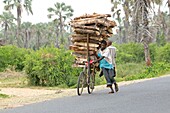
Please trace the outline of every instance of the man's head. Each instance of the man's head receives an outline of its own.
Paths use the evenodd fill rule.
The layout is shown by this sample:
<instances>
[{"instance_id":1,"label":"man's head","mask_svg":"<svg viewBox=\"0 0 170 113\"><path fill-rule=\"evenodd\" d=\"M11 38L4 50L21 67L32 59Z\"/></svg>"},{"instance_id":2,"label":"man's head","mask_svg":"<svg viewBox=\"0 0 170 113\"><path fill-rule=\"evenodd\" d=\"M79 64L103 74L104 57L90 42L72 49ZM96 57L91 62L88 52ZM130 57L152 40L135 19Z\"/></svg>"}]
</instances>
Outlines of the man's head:
<instances>
[{"instance_id":1,"label":"man's head","mask_svg":"<svg viewBox=\"0 0 170 113\"><path fill-rule=\"evenodd\" d=\"M107 46L108 46L112 45L112 41L108 40L107 42Z\"/></svg>"},{"instance_id":2,"label":"man's head","mask_svg":"<svg viewBox=\"0 0 170 113\"><path fill-rule=\"evenodd\" d=\"M102 40L101 43L101 50L104 50L107 46L107 42L104 40Z\"/></svg>"}]
</instances>

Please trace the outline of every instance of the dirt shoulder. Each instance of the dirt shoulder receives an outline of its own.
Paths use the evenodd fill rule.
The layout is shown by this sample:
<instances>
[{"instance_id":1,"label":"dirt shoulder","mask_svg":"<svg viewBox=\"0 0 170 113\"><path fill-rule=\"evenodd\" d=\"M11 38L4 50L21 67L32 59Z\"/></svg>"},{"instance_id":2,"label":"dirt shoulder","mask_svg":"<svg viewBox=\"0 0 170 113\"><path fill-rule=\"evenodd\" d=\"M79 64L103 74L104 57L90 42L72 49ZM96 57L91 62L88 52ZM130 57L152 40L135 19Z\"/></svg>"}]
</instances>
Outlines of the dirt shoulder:
<instances>
[{"instance_id":1,"label":"dirt shoulder","mask_svg":"<svg viewBox=\"0 0 170 113\"><path fill-rule=\"evenodd\" d=\"M77 89L64 89L50 90L40 89L22 88L0 88L0 94L5 94L10 95L10 98L2 99L0 99L0 109L3 109L17 107L22 106L28 104L40 102L50 100L55 98L59 98L64 97L77 95L76 90ZM128 85L130 84L137 83L153 79L155 79L156 78L152 78L148 79L138 80L123 82L119 82L118 85L121 86ZM106 89L105 85L100 85L102 86L95 86L95 91L102 90L102 89ZM166 76L170 76L170 75L166 75ZM88 91L84 91L85 93ZM163 75L162 77L164 77Z\"/></svg>"}]
</instances>

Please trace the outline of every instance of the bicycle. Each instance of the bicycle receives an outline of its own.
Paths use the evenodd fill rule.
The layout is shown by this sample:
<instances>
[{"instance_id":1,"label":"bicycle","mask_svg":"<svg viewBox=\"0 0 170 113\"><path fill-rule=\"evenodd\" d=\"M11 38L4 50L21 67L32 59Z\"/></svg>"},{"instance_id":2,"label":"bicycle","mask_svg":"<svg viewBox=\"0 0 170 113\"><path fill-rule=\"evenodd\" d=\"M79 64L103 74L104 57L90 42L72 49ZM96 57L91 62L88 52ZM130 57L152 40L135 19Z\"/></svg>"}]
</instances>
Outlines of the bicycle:
<instances>
[{"instance_id":1,"label":"bicycle","mask_svg":"<svg viewBox=\"0 0 170 113\"><path fill-rule=\"evenodd\" d=\"M77 94L80 96L82 94L83 90L83 88L87 87L88 92L90 95L93 91L95 85L95 81L96 67L92 60L89 62L89 69L88 66L88 62L86 62L82 72L80 74L78 78L77 85Z\"/></svg>"}]
</instances>

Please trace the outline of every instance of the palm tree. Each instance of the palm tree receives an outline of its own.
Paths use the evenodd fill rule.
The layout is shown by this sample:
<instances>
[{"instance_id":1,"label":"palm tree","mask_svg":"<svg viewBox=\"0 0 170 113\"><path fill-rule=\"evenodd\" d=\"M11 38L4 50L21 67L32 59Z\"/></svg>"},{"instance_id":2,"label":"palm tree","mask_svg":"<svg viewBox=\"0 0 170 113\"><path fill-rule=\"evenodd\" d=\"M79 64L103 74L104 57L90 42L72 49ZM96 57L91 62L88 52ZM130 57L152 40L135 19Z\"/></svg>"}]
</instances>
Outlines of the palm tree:
<instances>
[{"instance_id":1,"label":"palm tree","mask_svg":"<svg viewBox=\"0 0 170 113\"><path fill-rule=\"evenodd\" d=\"M17 10L17 27L18 25L17 33L17 37L19 42L19 36L20 30L21 20L23 6L24 8L27 12L29 15L29 13L33 14L33 12L31 6L32 0L24 0L24 2L21 1L23 0L5 0L3 1L6 5L4 7L5 10L10 10L16 8Z\"/></svg>"},{"instance_id":2,"label":"palm tree","mask_svg":"<svg viewBox=\"0 0 170 113\"><path fill-rule=\"evenodd\" d=\"M48 10L50 14L47 15L49 19L50 18L54 17L53 21L55 22L56 26L56 46L59 47L58 40L58 31L60 28L61 43L62 45L64 42L63 35L63 31L65 24L64 24L67 18L69 18L73 16L73 8L72 10L71 6L68 5L68 6L64 3L58 3L58 2L54 4L54 8L51 7L46 10Z\"/></svg>"},{"instance_id":3,"label":"palm tree","mask_svg":"<svg viewBox=\"0 0 170 113\"><path fill-rule=\"evenodd\" d=\"M21 24L21 29L22 27L21 34L22 35L24 36L21 36L26 38L23 38L24 46L24 48L28 48L29 44L29 40L31 39L31 31L32 23L28 22L25 22Z\"/></svg>"},{"instance_id":4,"label":"palm tree","mask_svg":"<svg viewBox=\"0 0 170 113\"><path fill-rule=\"evenodd\" d=\"M149 18L148 20L149 16L148 15L151 8L151 1L154 5L154 3L159 4L163 3L162 2L161 0L151 0L153 1L147 0L135 0L135 3L134 14L137 21L137 25L141 25L139 26L141 33L142 38L141 40L144 45L145 61L148 67L149 66L151 65L151 61L149 49L149 44L151 40L151 36L149 30L148 23L149 25Z\"/></svg>"},{"instance_id":5,"label":"palm tree","mask_svg":"<svg viewBox=\"0 0 170 113\"><path fill-rule=\"evenodd\" d=\"M1 16L0 14L0 22L2 25L3 28L4 26L4 36L7 41L8 38L7 31L12 24L13 24L13 20L15 19L13 14L10 12L3 12Z\"/></svg>"}]
</instances>

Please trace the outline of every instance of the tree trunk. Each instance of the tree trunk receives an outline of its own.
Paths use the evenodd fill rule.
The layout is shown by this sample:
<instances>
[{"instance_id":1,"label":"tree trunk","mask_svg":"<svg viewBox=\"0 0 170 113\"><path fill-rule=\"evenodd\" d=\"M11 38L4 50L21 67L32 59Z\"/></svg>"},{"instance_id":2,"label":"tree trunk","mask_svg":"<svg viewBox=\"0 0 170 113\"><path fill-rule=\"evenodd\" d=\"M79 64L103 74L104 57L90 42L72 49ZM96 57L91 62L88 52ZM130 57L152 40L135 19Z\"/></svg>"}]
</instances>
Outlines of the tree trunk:
<instances>
[{"instance_id":1,"label":"tree trunk","mask_svg":"<svg viewBox=\"0 0 170 113\"><path fill-rule=\"evenodd\" d=\"M55 47L59 48L59 39L58 41L59 36L59 32L58 25L56 25L56 36Z\"/></svg>"},{"instance_id":2,"label":"tree trunk","mask_svg":"<svg viewBox=\"0 0 170 113\"><path fill-rule=\"evenodd\" d=\"M147 66L151 66L151 61L149 48L148 44L144 42L143 45L144 43L144 47L145 61Z\"/></svg>"},{"instance_id":3,"label":"tree trunk","mask_svg":"<svg viewBox=\"0 0 170 113\"><path fill-rule=\"evenodd\" d=\"M142 30L144 30L143 33L143 41L144 47L145 61L147 66L151 66L151 61L149 47L150 37L148 37L148 35L147 31L149 31L148 24L149 23L148 18L148 12L146 4L147 4L145 0L143 0L142 4L143 2L143 7L141 11L142 11L143 20L142 21L144 29Z\"/></svg>"},{"instance_id":4,"label":"tree trunk","mask_svg":"<svg viewBox=\"0 0 170 113\"><path fill-rule=\"evenodd\" d=\"M6 42L8 38L7 36L7 32L8 26L6 21L5 23L5 27L4 34Z\"/></svg>"},{"instance_id":5,"label":"tree trunk","mask_svg":"<svg viewBox=\"0 0 170 113\"><path fill-rule=\"evenodd\" d=\"M125 44L127 40L129 35L129 30L128 32L129 26L129 22L130 24L129 19L129 2L125 0L124 5L123 3L123 7L125 15L124 28L125 26L124 36L124 38Z\"/></svg>"},{"instance_id":6,"label":"tree trunk","mask_svg":"<svg viewBox=\"0 0 170 113\"><path fill-rule=\"evenodd\" d=\"M61 40L61 44L65 44L64 43L63 30L63 28L62 15L60 11L60 32Z\"/></svg>"},{"instance_id":7,"label":"tree trunk","mask_svg":"<svg viewBox=\"0 0 170 113\"><path fill-rule=\"evenodd\" d=\"M25 30L25 39L24 48L28 48L28 43L29 35L29 31L27 30Z\"/></svg>"},{"instance_id":8,"label":"tree trunk","mask_svg":"<svg viewBox=\"0 0 170 113\"><path fill-rule=\"evenodd\" d=\"M123 27L119 26L119 44L122 44L122 28Z\"/></svg>"},{"instance_id":9,"label":"tree trunk","mask_svg":"<svg viewBox=\"0 0 170 113\"><path fill-rule=\"evenodd\" d=\"M21 47L21 43L20 45L21 40L19 36L20 36L20 31L21 19L20 14L19 16L20 10L18 6L17 8L17 36L16 40L17 38L17 43L19 47Z\"/></svg>"}]
</instances>

